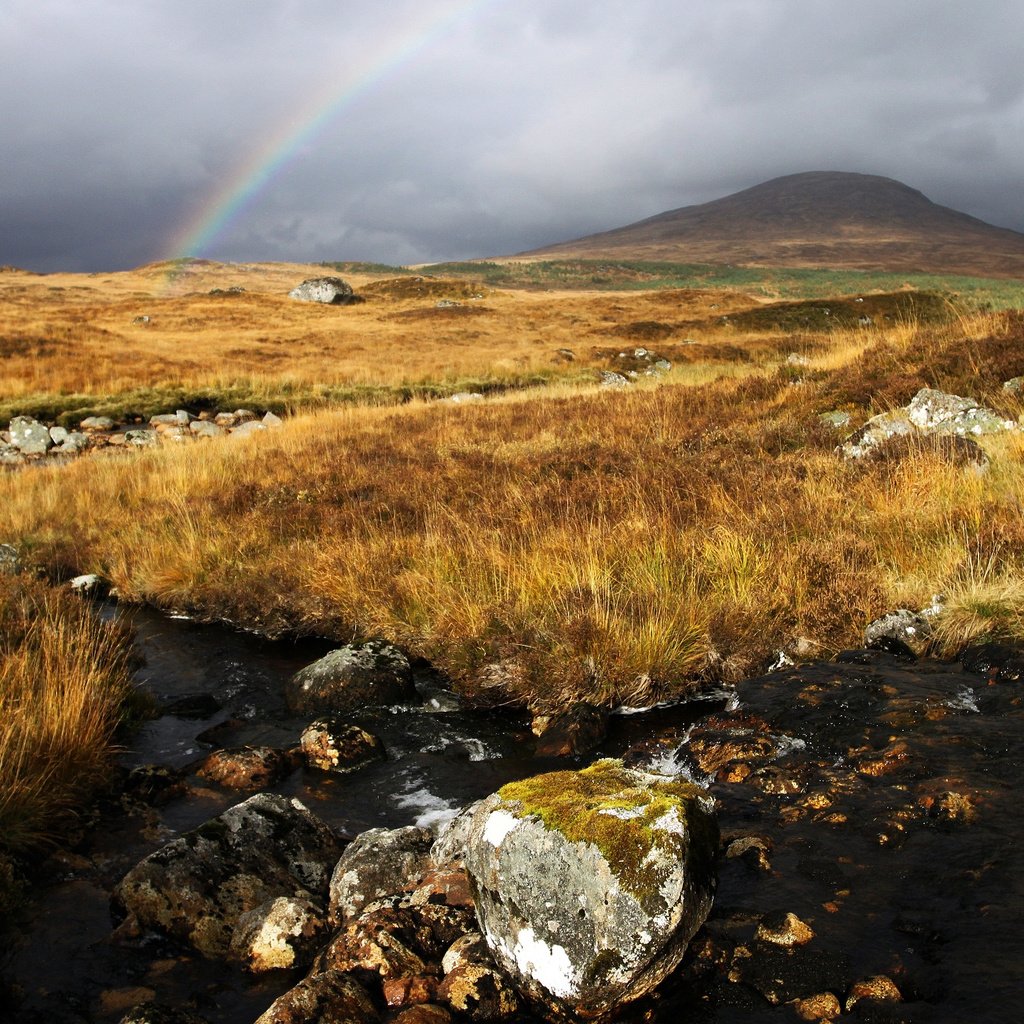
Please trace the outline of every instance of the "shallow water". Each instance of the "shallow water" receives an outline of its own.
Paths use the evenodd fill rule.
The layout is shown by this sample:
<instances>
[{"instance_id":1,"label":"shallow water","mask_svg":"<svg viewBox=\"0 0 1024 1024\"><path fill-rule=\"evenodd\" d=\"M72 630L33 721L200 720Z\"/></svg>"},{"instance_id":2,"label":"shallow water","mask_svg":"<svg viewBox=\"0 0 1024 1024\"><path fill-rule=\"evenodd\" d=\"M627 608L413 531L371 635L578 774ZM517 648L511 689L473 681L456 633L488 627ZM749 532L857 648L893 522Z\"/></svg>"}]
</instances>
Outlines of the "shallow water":
<instances>
[{"instance_id":1,"label":"shallow water","mask_svg":"<svg viewBox=\"0 0 1024 1024\"><path fill-rule=\"evenodd\" d=\"M510 780L608 755L705 780L718 800L724 848L738 838L757 836L766 849L767 868L750 855L722 858L716 907L679 972L654 999L623 1012L623 1020L724 1022L798 1019L786 1001L829 989L843 999L854 981L883 973L895 980L904 1001L848 1014L843 1019L898 1021L1017 1021L1024 949L1024 822L1016 792L1024 758L1023 684L966 673L958 664L905 663L881 653L863 653L846 663L805 665L754 679L702 701L612 717L607 740L588 759L538 759L525 717L450 709L444 696L432 703L438 679L425 667L418 678L425 705L366 714L358 722L382 738L389 758L344 778L300 769L280 786L350 836L377 825L434 824ZM195 788L161 808L129 815L111 806L74 859L54 869L20 945L8 955L5 974L17 989L5 1012L11 1022L117 1022L132 1005L150 997L194 1009L214 1024L247 1024L296 979L293 975L256 980L154 937L130 945L112 945L108 889L142 856L245 796L194 779ZM250 634L130 610L145 659L138 680L165 704L209 693L221 706L192 709L203 717L161 716L129 739L125 768L155 762L183 768L211 749L196 737L219 725L222 745L262 742L293 746L306 721L288 716L283 699L284 680L330 648L324 641L269 642ZM771 756L738 782L705 777L697 751L728 741L730 729L769 735ZM753 935L761 916L790 910L811 926L816 936L806 947L789 953L758 944Z\"/></svg>"}]
</instances>

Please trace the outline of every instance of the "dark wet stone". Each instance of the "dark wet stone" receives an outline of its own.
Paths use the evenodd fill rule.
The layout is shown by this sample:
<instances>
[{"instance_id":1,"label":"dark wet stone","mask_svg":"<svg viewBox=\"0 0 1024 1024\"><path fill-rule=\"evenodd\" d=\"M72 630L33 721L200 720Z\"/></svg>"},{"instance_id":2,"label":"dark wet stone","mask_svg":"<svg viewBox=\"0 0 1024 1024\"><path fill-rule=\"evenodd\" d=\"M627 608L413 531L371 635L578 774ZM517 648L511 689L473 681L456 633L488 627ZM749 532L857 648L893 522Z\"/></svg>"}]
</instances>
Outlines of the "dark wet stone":
<instances>
[{"instance_id":1,"label":"dark wet stone","mask_svg":"<svg viewBox=\"0 0 1024 1024\"><path fill-rule=\"evenodd\" d=\"M162 714L175 716L180 718L201 720L211 717L222 709L222 704L210 693L195 693L181 696L162 704L160 709Z\"/></svg>"},{"instance_id":2,"label":"dark wet stone","mask_svg":"<svg viewBox=\"0 0 1024 1024\"><path fill-rule=\"evenodd\" d=\"M868 650L884 652L900 660L911 663L917 661L917 656L907 643L897 637L885 635L880 635L868 641L867 646Z\"/></svg>"},{"instance_id":3,"label":"dark wet stone","mask_svg":"<svg viewBox=\"0 0 1024 1024\"><path fill-rule=\"evenodd\" d=\"M154 1002L147 1002L136 1007L121 1019L120 1024L208 1024L207 1019L189 1011L167 1007Z\"/></svg>"},{"instance_id":4,"label":"dark wet stone","mask_svg":"<svg viewBox=\"0 0 1024 1024\"><path fill-rule=\"evenodd\" d=\"M1024 650L1015 646L993 643L966 646L958 655L957 659L965 670L985 677L994 681L1019 681L1024 675Z\"/></svg>"},{"instance_id":5,"label":"dark wet stone","mask_svg":"<svg viewBox=\"0 0 1024 1024\"><path fill-rule=\"evenodd\" d=\"M161 806L182 795L187 791L182 772L164 765L142 765L131 770L124 782L124 790L127 795L139 802L153 806Z\"/></svg>"},{"instance_id":6,"label":"dark wet stone","mask_svg":"<svg viewBox=\"0 0 1024 1024\"><path fill-rule=\"evenodd\" d=\"M325 717L313 722L303 731L300 742L303 754L310 767L342 774L354 771L368 764L386 757L384 746L379 738L356 725L345 722L335 717Z\"/></svg>"},{"instance_id":7,"label":"dark wet stone","mask_svg":"<svg viewBox=\"0 0 1024 1024\"><path fill-rule=\"evenodd\" d=\"M568 756L592 750L604 740L607 730L607 713L594 705L580 701L564 711L553 715L538 738L536 752L538 756Z\"/></svg>"},{"instance_id":8,"label":"dark wet stone","mask_svg":"<svg viewBox=\"0 0 1024 1024\"><path fill-rule=\"evenodd\" d=\"M239 748L218 750L208 755L195 769L195 773L201 777L233 789L256 789L265 788L287 777L299 764L299 755L294 751L287 751L265 746L247 746Z\"/></svg>"},{"instance_id":9,"label":"dark wet stone","mask_svg":"<svg viewBox=\"0 0 1024 1024\"><path fill-rule=\"evenodd\" d=\"M756 990L769 1002L775 1005L815 995L823 991L845 991L849 983L849 963L845 956L804 948L789 948L761 942L754 942L748 947L740 947L734 956L729 978ZM744 949L749 955L741 955Z\"/></svg>"},{"instance_id":10,"label":"dark wet stone","mask_svg":"<svg viewBox=\"0 0 1024 1024\"><path fill-rule=\"evenodd\" d=\"M348 711L376 705L392 705L417 700L410 663L399 649L384 641L372 640L337 649L295 674L286 685L286 698L290 709L299 712Z\"/></svg>"},{"instance_id":11,"label":"dark wet stone","mask_svg":"<svg viewBox=\"0 0 1024 1024\"><path fill-rule=\"evenodd\" d=\"M255 1024L362 1024L379 1020L379 1016L368 994L354 978L342 972L328 971L312 974L276 1000L257 1020Z\"/></svg>"}]
</instances>

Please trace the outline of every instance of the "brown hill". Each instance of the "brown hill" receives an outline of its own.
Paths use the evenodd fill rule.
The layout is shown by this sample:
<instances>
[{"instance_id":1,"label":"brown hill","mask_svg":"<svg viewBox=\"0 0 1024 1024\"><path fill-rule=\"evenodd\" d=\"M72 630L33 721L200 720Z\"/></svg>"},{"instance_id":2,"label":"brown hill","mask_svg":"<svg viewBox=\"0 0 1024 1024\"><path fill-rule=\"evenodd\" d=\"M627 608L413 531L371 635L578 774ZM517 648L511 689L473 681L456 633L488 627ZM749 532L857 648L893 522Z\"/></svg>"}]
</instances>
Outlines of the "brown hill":
<instances>
[{"instance_id":1,"label":"brown hill","mask_svg":"<svg viewBox=\"0 0 1024 1024\"><path fill-rule=\"evenodd\" d=\"M519 254L531 258L590 258L722 263L790 267L823 267L870 270L939 272L1011 278L1024 277L1024 234L998 227L930 201L922 193L890 178L845 172L808 172L778 178L711 202L669 211L621 228Z\"/></svg>"}]
</instances>

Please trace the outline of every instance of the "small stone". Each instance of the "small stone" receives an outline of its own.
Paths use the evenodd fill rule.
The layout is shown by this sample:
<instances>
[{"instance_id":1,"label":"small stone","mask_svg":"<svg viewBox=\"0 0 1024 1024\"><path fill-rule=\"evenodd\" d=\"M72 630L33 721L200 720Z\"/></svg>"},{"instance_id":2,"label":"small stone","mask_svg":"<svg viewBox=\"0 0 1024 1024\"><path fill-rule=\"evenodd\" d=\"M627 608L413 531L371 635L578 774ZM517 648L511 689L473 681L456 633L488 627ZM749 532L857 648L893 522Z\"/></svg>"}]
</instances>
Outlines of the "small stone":
<instances>
[{"instance_id":1,"label":"small stone","mask_svg":"<svg viewBox=\"0 0 1024 1024\"><path fill-rule=\"evenodd\" d=\"M628 387L630 383L629 379L622 374L612 371L601 371L600 378L600 387L608 389L623 389Z\"/></svg>"},{"instance_id":2,"label":"small stone","mask_svg":"<svg viewBox=\"0 0 1024 1024\"><path fill-rule=\"evenodd\" d=\"M814 938L814 932L808 925L791 912L779 914L765 916L759 924L756 933L756 939L775 945L785 947L803 946Z\"/></svg>"},{"instance_id":3,"label":"small stone","mask_svg":"<svg viewBox=\"0 0 1024 1024\"><path fill-rule=\"evenodd\" d=\"M69 432L66 428L59 426L54 426L49 429L49 433L54 445L61 445L69 438Z\"/></svg>"},{"instance_id":4,"label":"small stone","mask_svg":"<svg viewBox=\"0 0 1024 1024\"><path fill-rule=\"evenodd\" d=\"M479 401L484 399L484 395L480 393L470 392L461 392L450 395L446 400L451 403L456 404L464 404Z\"/></svg>"},{"instance_id":5,"label":"small stone","mask_svg":"<svg viewBox=\"0 0 1024 1024\"><path fill-rule=\"evenodd\" d=\"M833 1021L843 1011L838 999L832 992L825 992L802 999L798 999L792 1004L800 1020L809 1022L826 1023Z\"/></svg>"},{"instance_id":6,"label":"small stone","mask_svg":"<svg viewBox=\"0 0 1024 1024\"><path fill-rule=\"evenodd\" d=\"M852 986L845 1002L845 1011L850 1012L859 1003L864 1001L893 1003L902 1001L902 995L893 981L885 975L880 975L856 983Z\"/></svg>"},{"instance_id":7,"label":"small stone","mask_svg":"<svg viewBox=\"0 0 1024 1024\"><path fill-rule=\"evenodd\" d=\"M344 774L358 769L374 761L382 759L386 756L381 740L358 726L331 718L323 718L312 723L303 731L300 742L303 754L311 767Z\"/></svg>"},{"instance_id":8,"label":"small stone","mask_svg":"<svg viewBox=\"0 0 1024 1024\"><path fill-rule=\"evenodd\" d=\"M231 437L247 437L266 430L267 429L262 422L256 421L248 421L240 423L231 430Z\"/></svg>"},{"instance_id":9,"label":"small stone","mask_svg":"<svg viewBox=\"0 0 1024 1024\"><path fill-rule=\"evenodd\" d=\"M136 447L151 447L157 444L158 436L156 430L146 429L132 429L124 432L124 444Z\"/></svg>"},{"instance_id":10,"label":"small stone","mask_svg":"<svg viewBox=\"0 0 1024 1024\"><path fill-rule=\"evenodd\" d=\"M84 431L108 431L114 429L115 423L112 418L104 416L90 416L82 420L79 425L80 429Z\"/></svg>"},{"instance_id":11,"label":"small stone","mask_svg":"<svg viewBox=\"0 0 1024 1024\"><path fill-rule=\"evenodd\" d=\"M194 772L201 777L233 789L259 789L264 788L288 776L297 767L297 758L294 752L266 746L247 746L239 748L219 750L209 754Z\"/></svg>"},{"instance_id":12,"label":"small stone","mask_svg":"<svg viewBox=\"0 0 1024 1024\"><path fill-rule=\"evenodd\" d=\"M436 978L422 975L416 975L399 978L385 979L382 986L382 990L385 1001L390 1008L394 1009L419 1004L431 1003L437 995L438 982Z\"/></svg>"},{"instance_id":13,"label":"small stone","mask_svg":"<svg viewBox=\"0 0 1024 1024\"><path fill-rule=\"evenodd\" d=\"M270 428L279 427L283 425L283 420L273 412L269 411L263 416L262 421L261 421L264 426Z\"/></svg>"},{"instance_id":14,"label":"small stone","mask_svg":"<svg viewBox=\"0 0 1024 1024\"><path fill-rule=\"evenodd\" d=\"M148 1001L136 1006L120 1020L120 1024L207 1024L206 1018L187 1011L163 1006L153 1001ZM143 989L134 991L139 992L151 991Z\"/></svg>"},{"instance_id":15,"label":"small stone","mask_svg":"<svg viewBox=\"0 0 1024 1024\"><path fill-rule=\"evenodd\" d=\"M190 423L189 428L191 433L198 437L220 437L226 434L225 428L217 423L209 421L196 420Z\"/></svg>"}]
</instances>

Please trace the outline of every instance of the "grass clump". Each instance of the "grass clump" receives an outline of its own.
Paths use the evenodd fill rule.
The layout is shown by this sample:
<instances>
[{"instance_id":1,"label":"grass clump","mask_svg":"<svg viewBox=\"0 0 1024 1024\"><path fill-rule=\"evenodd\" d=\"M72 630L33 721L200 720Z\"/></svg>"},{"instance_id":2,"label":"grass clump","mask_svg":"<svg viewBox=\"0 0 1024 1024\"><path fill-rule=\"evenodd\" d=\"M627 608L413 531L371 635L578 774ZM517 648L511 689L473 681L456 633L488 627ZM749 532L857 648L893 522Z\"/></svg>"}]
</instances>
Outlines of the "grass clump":
<instances>
[{"instance_id":1,"label":"grass clump","mask_svg":"<svg viewBox=\"0 0 1024 1024\"><path fill-rule=\"evenodd\" d=\"M20 858L61 839L73 828L83 803L108 776L113 736L132 697L132 659L130 637L119 625L100 622L82 600L24 576L0 575L0 857Z\"/></svg>"}]
</instances>

